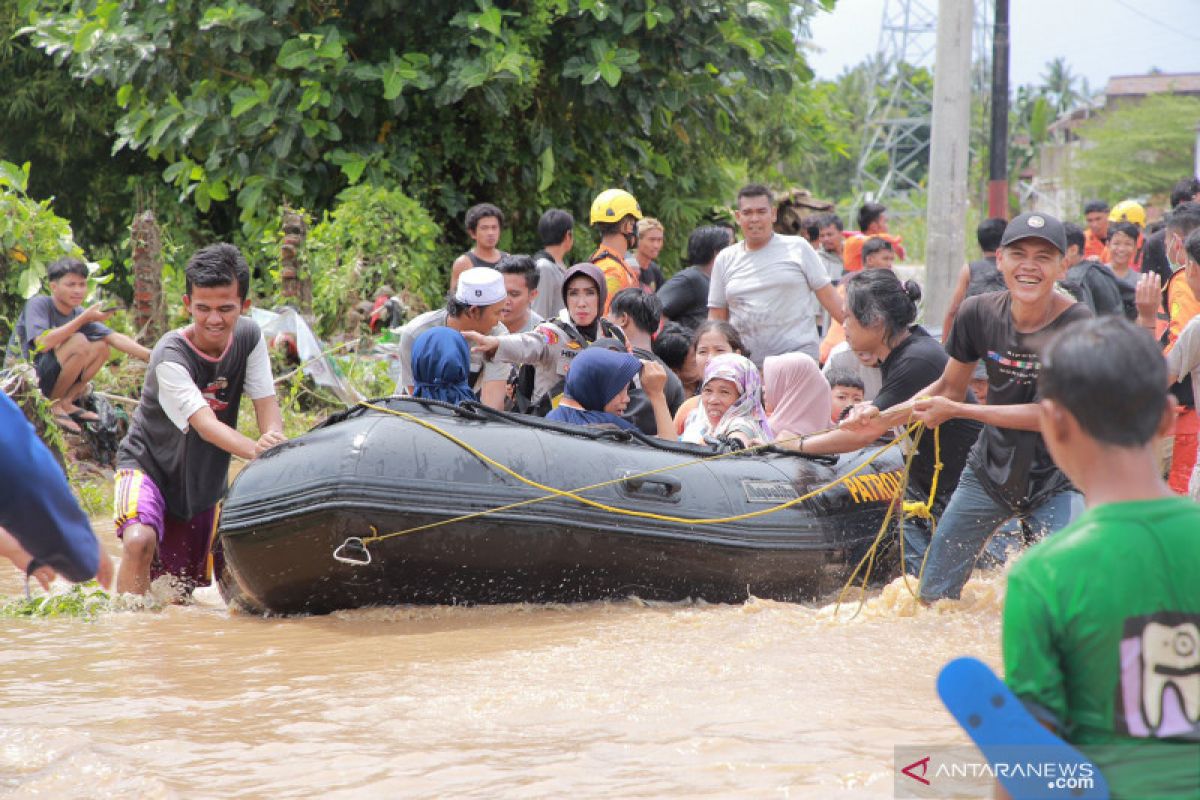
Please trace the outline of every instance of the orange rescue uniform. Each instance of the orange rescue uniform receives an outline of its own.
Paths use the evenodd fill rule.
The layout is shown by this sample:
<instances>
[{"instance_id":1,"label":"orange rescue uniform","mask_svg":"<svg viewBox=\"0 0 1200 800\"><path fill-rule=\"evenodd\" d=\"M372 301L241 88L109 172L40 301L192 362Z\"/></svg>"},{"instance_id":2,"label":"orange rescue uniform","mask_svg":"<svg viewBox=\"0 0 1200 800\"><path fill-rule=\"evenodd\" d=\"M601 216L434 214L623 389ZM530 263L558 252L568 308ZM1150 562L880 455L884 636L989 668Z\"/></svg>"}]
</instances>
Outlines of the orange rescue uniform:
<instances>
[{"instance_id":1,"label":"orange rescue uniform","mask_svg":"<svg viewBox=\"0 0 1200 800\"><path fill-rule=\"evenodd\" d=\"M631 269L623 258L610 248L602 244L593 254L589 260L605 274L607 294L604 308L600 310L600 315L606 315L613 298L617 292L627 288L641 288L640 275Z\"/></svg>"},{"instance_id":2,"label":"orange rescue uniform","mask_svg":"<svg viewBox=\"0 0 1200 800\"><path fill-rule=\"evenodd\" d=\"M867 240L874 238L883 239L891 243L898 260L905 259L905 254L901 237L885 233L868 234L854 233L848 237L844 245L843 256L844 271L849 272L859 271L863 268L862 257L862 249Z\"/></svg>"},{"instance_id":3,"label":"orange rescue uniform","mask_svg":"<svg viewBox=\"0 0 1200 800\"><path fill-rule=\"evenodd\" d=\"M1093 232L1088 228L1085 232L1085 244L1083 254L1083 258L1095 258L1101 260L1102 263L1107 263L1107 252L1106 241L1101 239L1093 234Z\"/></svg>"},{"instance_id":4,"label":"orange rescue uniform","mask_svg":"<svg viewBox=\"0 0 1200 800\"><path fill-rule=\"evenodd\" d=\"M1168 486L1177 493L1187 497L1190 477L1197 460L1197 449L1200 442L1200 420L1195 409L1179 406L1175 429L1171 467L1168 477ZM1185 270L1178 270L1168 281L1165 291L1168 316L1165 327L1167 342L1164 352L1168 352L1176 343L1180 334L1189 321L1200 313L1200 302L1192 291L1186 279ZM1193 386L1193 392L1198 391L1200 387Z\"/></svg>"}]
</instances>

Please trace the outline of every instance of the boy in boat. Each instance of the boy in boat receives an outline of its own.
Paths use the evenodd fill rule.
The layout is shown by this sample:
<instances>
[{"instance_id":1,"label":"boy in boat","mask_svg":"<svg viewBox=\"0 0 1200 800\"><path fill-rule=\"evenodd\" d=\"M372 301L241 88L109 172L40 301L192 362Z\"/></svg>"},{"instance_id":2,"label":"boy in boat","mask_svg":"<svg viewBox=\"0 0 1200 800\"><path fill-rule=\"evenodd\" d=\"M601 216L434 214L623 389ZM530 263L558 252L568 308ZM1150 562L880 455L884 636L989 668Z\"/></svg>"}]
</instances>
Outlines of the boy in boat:
<instances>
[{"instance_id":1,"label":"boy in boat","mask_svg":"<svg viewBox=\"0 0 1200 800\"><path fill-rule=\"evenodd\" d=\"M219 552L209 555L217 504L225 491L230 455L250 460L286 440L263 335L257 324L241 314L248 309L249 268L239 251L230 244L217 244L198 250L186 264L184 306L193 324L165 335L152 351L141 397L128 433L119 448L115 501L116 530L123 543L123 556L117 576L117 591L144 594L153 576L173 574L189 589L211 579L210 567L218 572L224 564ZM254 441L237 431L238 407L243 393L252 400L261 437Z\"/></svg>"},{"instance_id":2,"label":"boy in boat","mask_svg":"<svg viewBox=\"0 0 1200 800\"><path fill-rule=\"evenodd\" d=\"M1088 510L1070 526L1034 547L1010 569L1004 613L1003 650L1006 683L1040 721L1092 758L1107 781L1113 797L1200 798L1200 565L1200 505L1172 493L1158 472L1158 439L1171 430L1176 402L1168 395L1165 364L1152 337L1125 320L1110 318L1072 323L1043 353L1040 380L1040 430L1055 462L1086 497Z\"/></svg>"}]
</instances>

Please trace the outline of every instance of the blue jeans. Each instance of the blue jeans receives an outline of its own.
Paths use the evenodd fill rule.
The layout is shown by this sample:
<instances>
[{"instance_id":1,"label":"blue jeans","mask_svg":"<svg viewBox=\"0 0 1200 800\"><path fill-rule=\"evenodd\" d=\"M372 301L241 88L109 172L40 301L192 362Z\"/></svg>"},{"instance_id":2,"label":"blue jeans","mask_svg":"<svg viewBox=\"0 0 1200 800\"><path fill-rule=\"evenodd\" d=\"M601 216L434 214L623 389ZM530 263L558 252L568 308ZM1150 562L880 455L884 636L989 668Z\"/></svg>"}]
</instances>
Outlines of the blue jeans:
<instances>
[{"instance_id":1,"label":"blue jeans","mask_svg":"<svg viewBox=\"0 0 1200 800\"><path fill-rule=\"evenodd\" d=\"M973 469L969 466L962 471L958 485L938 523L936 534L930 544L919 591L920 599L929 602L945 598L958 598L985 544L1000 525L1013 518L1022 519L1030 528L1037 539L1057 531L1069 524L1078 506L1079 493L1072 490L1062 491L1048 497L1039 505L1025 512L1018 512L1008 505L996 502L982 487Z\"/></svg>"},{"instance_id":2,"label":"blue jeans","mask_svg":"<svg viewBox=\"0 0 1200 800\"><path fill-rule=\"evenodd\" d=\"M1023 545L1025 537L1019 520L1011 519L996 530L987 542L986 546L978 558L975 566L979 569L993 569L1004 564L1011 550L1019 550ZM921 568L931 541L930 526L928 520L919 517L905 518L902 527L904 542L904 566L906 574L915 578L921 575ZM1072 518L1078 515L1073 513Z\"/></svg>"}]
</instances>

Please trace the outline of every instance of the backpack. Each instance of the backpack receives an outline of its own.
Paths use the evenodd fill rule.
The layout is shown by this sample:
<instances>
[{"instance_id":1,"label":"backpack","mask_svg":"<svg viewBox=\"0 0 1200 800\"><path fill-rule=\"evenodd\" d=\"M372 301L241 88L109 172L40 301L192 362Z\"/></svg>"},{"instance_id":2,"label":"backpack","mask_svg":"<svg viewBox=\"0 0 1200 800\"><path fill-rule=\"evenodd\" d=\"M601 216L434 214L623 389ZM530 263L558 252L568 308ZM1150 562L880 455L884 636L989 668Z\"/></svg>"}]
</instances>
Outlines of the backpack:
<instances>
[{"instance_id":1,"label":"backpack","mask_svg":"<svg viewBox=\"0 0 1200 800\"><path fill-rule=\"evenodd\" d=\"M79 400L80 407L95 412L99 419L81 424L83 440L88 449L91 459L102 465L115 468L117 452L121 442L128 430L129 418L124 410L117 407L103 397L92 392Z\"/></svg>"},{"instance_id":2,"label":"backpack","mask_svg":"<svg viewBox=\"0 0 1200 800\"><path fill-rule=\"evenodd\" d=\"M1135 289L1117 277L1110 267L1092 259L1084 259L1068 269L1062 286L1079 301L1087 304L1097 316L1106 315L1123 315L1129 319L1136 319Z\"/></svg>"}]
</instances>

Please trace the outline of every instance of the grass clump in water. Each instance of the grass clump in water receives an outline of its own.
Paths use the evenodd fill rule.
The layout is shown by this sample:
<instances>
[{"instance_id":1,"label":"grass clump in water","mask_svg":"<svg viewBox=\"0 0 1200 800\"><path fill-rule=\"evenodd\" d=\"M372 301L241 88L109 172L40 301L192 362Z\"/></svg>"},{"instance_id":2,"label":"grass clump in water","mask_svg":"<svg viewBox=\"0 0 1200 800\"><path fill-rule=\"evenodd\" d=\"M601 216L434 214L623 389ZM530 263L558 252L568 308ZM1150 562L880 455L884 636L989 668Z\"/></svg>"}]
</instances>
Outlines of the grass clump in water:
<instances>
[{"instance_id":1,"label":"grass clump in water","mask_svg":"<svg viewBox=\"0 0 1200 800\"><path fill-rule=\"evenodd\" d=\"M102 613L112 609L112 597L100 587L96 581L89 581L85 583L72 585L68 591L27 598L9 599L0 604L0 618L76 618L90 621L95 619Z\"/></svg>"}]
</instances>

